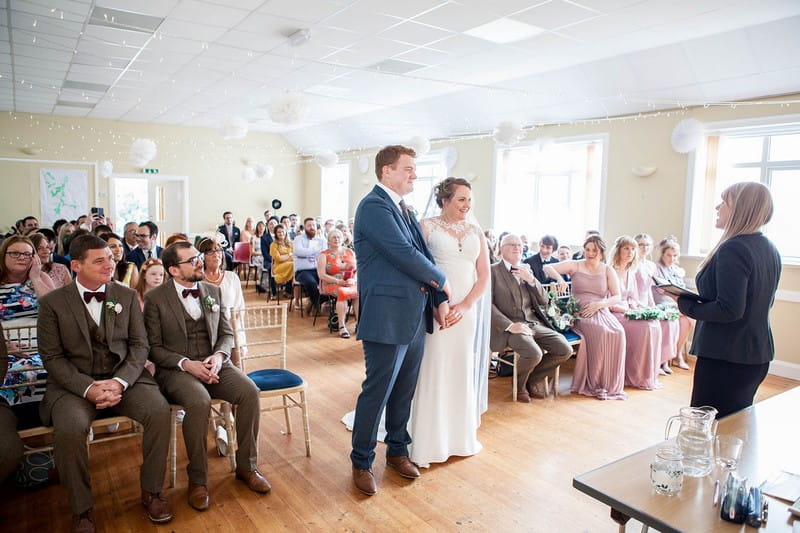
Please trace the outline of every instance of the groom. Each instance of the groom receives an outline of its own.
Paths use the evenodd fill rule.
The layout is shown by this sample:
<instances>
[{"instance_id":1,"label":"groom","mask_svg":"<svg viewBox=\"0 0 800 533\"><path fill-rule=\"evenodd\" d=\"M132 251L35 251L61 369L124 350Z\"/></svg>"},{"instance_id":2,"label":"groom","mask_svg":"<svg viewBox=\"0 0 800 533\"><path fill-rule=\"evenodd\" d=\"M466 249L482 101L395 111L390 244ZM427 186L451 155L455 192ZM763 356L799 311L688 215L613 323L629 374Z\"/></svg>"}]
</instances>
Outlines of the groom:
<instances>
[{"instance_id":1,"label":"groom","mask_svg":"<svg viewBox=\"0 0 800 533\"><path fill-rule=\"evenodd\" d=\"M409 460L407 447L411 440L406 428L423 353L425 332L432 333L434 303L442 306L440 310L446 315L450 289L444 275L434 264L418 223L403 201L403 196L413 191L415 173L414 150L401 146L387 146L376 155L375 169L379 182L360 203L356 213L354 230L356 255L358 259L358 287L361 308L357 338L362 340L365 354L366 375L356 407L353 429L351 458L354 484L363 494L372 495L378 491L371 467L381 414L386 408L386 425L387 465L396 469L399 475L411 479L419 477L419 468Z\"/></svg>"}]
</instances>

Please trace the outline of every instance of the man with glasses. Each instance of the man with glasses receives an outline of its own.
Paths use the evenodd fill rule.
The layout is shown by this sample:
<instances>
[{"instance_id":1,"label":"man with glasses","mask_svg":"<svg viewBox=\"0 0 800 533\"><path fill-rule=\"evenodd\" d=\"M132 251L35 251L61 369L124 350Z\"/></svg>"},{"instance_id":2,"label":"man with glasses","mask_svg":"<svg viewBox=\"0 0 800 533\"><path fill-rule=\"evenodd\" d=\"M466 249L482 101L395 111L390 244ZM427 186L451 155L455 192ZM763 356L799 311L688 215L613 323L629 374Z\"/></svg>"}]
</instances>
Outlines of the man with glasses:
<instances>
[{"instance_id":1,"label":"man with glasses","mask_svg":"<svg viewBox=\"0 0 800 533\"><path fill-rule=\"evenodd\" d=\"M237 406L235 419L238 444L236 452L237 469L236 476L255 492L266 493L272 488L258 470L257 438L260 418L259 392L252 380L229 361L233 342L233 332L222 308L222 297L219 287L203 281L204 267L203 256L189 242L175 242L166 248L161 259L171 280L145 294L144 316L151 348L150 357L157 366L156 379L169 400L182 406L186 413L183 420L183 435L189 461L187 468L189 481L188 502L196 511L209 508L210 498L207 486L207 434L211 398L221 399Z\"/></svg>"},{"instance_id":2,"label":"man with glasses","mask_svg":"<svg viewBox=\"0 0 800 533\"><path fill-rule=\"evenodd\" d=\"M124 255L125 257L129 256L132 251L138 247L138 243L136 237L138 226L137 222L127 222L124 227L123 240Z\"/></svg>"},{"instance_id":3,"label":"man with glasses","mask_svg":"<svg viewBox=\"0 0 800 533\"><path fill-rule=\"evenodd\" d=\"M492 321L491 326L490 347L492 351L499 352L510 346L519 356L517 367L517 402L530 403L531 397L544 398L547 393L543 378L552 376L559 365L571 356L572 348L563 336L552 329L541 307L548 304L548 293L534 276L529 265L522 262L523 243L517 235L507 234L501 242L501 260L491 267Z\"/></svg>"},{"instance_id":4,"label":"man with glasses","mask_svg":"<svg viewBox=\"0 0 800 533\"><path fill-rule=\"evenodd\" d=\"M149 259L161 258L162 252L162 248L156 244L158 233L158 226L154 223L150 221L139 223L138 229L135 235L138 245L127 257L128 261L133 262L139 270L143 263Z\"/></svg>"}]
</instances>

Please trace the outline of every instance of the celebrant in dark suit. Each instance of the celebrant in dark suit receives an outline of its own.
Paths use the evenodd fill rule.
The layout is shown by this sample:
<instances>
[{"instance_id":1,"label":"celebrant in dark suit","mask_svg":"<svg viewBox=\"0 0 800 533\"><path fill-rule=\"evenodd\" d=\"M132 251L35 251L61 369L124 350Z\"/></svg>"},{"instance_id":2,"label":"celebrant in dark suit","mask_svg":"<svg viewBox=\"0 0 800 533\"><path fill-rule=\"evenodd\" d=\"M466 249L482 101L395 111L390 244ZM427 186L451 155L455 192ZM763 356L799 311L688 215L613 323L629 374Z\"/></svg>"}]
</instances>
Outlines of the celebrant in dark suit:
<instances>
[{"instance_id":1,"label":"celebrant in dark suit","mask_svg":"<svg viewBox=\"0 0 800 533\"><path fill-rule=\"evenodd\" d=\"M710 405L716 408L722 417L752 405L756 391L768 373L770 362L774 356L774 346L769 318L781 272L781 258L773 243L759 231L773 216L773 203L769 190L762 183L740 182L723 190L721 203L717 205L716 227L723 230L722 237L703 262L696 277L696 283L700 299L684 296L677 298L681 313L698 320L691 351L697 355L691 405L696 406Z\"/></svg>"},{"instance_id":2,"label":"celebrant in dark suit","mask_svg":"<svg viewBox=\"0 0 800 533\"><path fill-rule=\"evenodd\" d=\"M433 332L434 304L441 304L439 320L445 325L458 319L450 315L446 300L449 295L449 286L444 275L434 264L415 216L406 206L403 196L413 191L415 175L414 150L401 146L386 146L377 155L375 168L379 182L358 206L355 217L355 246L359 270L358 285L361 307L357 336L364 344L366 375L357 403L353 428L351 457L354 484L358 490L369 495L376 493L377 488L371 467L374 459L379 421L385 406L386 426L387 464L396 469L401 476L414 479L420 475L417 467L408 458L408 446L411 440L406 428L423 353L425 332Z\"/></svg>"}]
</instances>

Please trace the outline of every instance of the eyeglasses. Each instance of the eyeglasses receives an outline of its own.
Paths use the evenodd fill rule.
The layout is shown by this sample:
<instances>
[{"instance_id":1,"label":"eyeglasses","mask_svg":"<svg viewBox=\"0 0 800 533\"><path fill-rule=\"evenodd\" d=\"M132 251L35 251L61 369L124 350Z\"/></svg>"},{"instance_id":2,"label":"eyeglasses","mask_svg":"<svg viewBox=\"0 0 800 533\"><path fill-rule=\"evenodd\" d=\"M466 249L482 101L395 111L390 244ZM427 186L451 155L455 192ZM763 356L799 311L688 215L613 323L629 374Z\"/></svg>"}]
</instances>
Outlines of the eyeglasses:
<instances>
[{"instance_id":1,"label":"eyeglasses","mask_svg":"<svg viewBox=\"0 0 800 533\"><path fill-rule=\"evenodd\" d=\"M125 233L134 233L135 235L136 229L134 228L130 228L132 229L125 230Z\"/></svg>"},{"instance_id":2,"label":"eyeglasses","mask_svg":"<svg viewBox=\"0 0 800 533\"><path fill-rule=\"evenodd\" d=\"M184 264L188 263L194 266L198 261L202 261L204 258L204 253L203 255L202 253L197 255L186 260L177 262L178 265Z\"/></svg>"},{"instance_id":3,"label":"eyeglasses","mask_svg":"<svg viewBox=\"0 0 800 533\"><path fill-rule=\"evenodd\" d=\"M11 258L16 259L31 260L34 255L34 253L30 252L8 251L7 253Z\"/></svg>"},{"instance_id":4,"label":"eyeglasses","mask_svg":"<svg viewBox=\"0 0 800 533\"><path fill-rule=\"evenodd\" d=\"M136 233L135 236L135 237L143 239L148 239L150 238L150 234L140 234Z\"/></svg>"}]
</instances>

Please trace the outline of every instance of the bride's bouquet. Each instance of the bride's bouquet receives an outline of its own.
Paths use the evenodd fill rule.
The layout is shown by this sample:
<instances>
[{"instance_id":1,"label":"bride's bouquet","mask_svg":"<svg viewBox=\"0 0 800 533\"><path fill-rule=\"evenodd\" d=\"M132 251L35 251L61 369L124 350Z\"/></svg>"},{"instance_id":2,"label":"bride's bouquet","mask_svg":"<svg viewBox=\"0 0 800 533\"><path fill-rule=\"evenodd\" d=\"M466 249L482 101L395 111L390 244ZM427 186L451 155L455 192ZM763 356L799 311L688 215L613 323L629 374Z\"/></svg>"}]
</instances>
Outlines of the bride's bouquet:
<instances>
[{"instance_id":1,"label":"bride's bouquet","mask_svg":"<svg viewBox=\"0 0 800 533\"><path fill-rule=\"evenodd\" d=\"M568 296L560 296L554 291L548 291L549 300L547 307L547 316L553 328L562 333L568 330L579 320L578 315L580 311L580 306L576 299L571 294Z\"/></svg>"}]
</instances>

